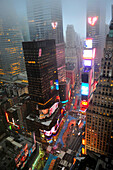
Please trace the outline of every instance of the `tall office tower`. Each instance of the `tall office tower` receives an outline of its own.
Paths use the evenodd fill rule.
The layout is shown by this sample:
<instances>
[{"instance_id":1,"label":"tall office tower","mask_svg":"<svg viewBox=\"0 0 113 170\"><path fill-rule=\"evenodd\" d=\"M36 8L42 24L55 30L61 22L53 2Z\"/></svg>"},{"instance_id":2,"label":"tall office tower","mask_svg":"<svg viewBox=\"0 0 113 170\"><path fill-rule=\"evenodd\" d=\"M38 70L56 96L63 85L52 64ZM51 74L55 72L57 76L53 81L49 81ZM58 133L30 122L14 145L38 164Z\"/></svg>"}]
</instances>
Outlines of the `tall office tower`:
<instances>
[{"instance_id":1,"label":"tall office tower","mask_svg":"<svg viewBox=\"0 0 113 170\"><path fill-rule=\"evenodd\" d=\"M66 34L66 50L65 48L66 52L66 63L71 63L75 64L76 73L78 72L79 66L79 59L81 56L80 57L80 52L78 52L79 49L77 48L81 47L77 45L79 44L80 46L79 42L79 38L77 34L74 29L74 26L72 25L67 25Z\"/></svg>"},{"instance_id":2,"label":"tall office tower","mask_svg":"<svg viewBox=\"0 0 113 170\"><path fill-rule=\"evenodd\" d=\"M61 0L47 0L45 4L45 1L43 0L27 0L27 11L28 19L30 34L30 38L31 40L35 39L39 40L44 39L54 39L56 40L56 44L62 43L64 42L63 37L63 32L62 15Z\"/></svg>"},{"instance_id":3,"label":"tall office tower","mask_svg":"<svg viewBox=\"0 0 113 170\"><path fill-rule=\"evenodd\" d=\"M59 83L62 82L66 82L66 73L65 58L65 48L64 43L59 43L61 44L56 44L56 57L57 65L58 77Z\"/></svg>"},{"instance_id":4,"label":"tall office tower","mask_svg":"<svg viewBox=\"0 0 113 170\"><path fill-rule=\"evenodd\" d=\"M87 18L86 24L87 22L86 27L87 25L86 32L87 30L86 37L89 38L93 38L93 48L96 48L96 52L95 65L95 77L98 77L99 73L100 63L101 65L101 60L103 56L103 50L105 46L105 35L106 37L105 32L105 17L106 11L105 6L106 8L105 1L106 0L93 0L95 1L88 0L87 7L87 15L86 20Z\"/></svg>"},{"instance_id":5,"label":"tall office tower","mask_svg":"<svg viewBox=\"0 0 113 170\"><path fill-rule=\"evenodd\" d=\"M23 58L22 47L22 43L23 39L22 34L19 27L18 20L16 13L13 6L12 0L9 2L5 0L2 0L0 3L1 3L0 8L0 78L10 79L11 80L15 78L19 73L25 70L24 60Z\"/></svg>"},{"instance_id":6,"label":"tall office tower","mask_svg":"<svg viewBox=\"0 0 113 170\"><path fill-rule=\"evenodd\" d=\"M29 27L30 35L30 39L33 40L38 40L55 39L56 43L56 54L58 69L58 76L59 82L67 80L66 79L65 60L65 48L63 36L63 30L62 15L62 11L61 0L46 0L46 2L45 4L45 0L27 0L27 11ZM61 58L64 57L63 62L59 64L59 58ZM61 62L61 59L60 60Z\"/></svg>"},{"instance_id":7,"label":"tall office tower","mask_svg":"<svg viewBox=\"0 0 113 170\"><path fill-rule=\"evenodd\" d=\"M58 116L58 112L56 115L56 110L58 111L59 91L57 68L56 57L56 49L55 40L41 40L39 41L23 42L23 48L25 59L26 68L28 79L29 87L28 85L29 93L31 98L32 110L35 116L32 117L32 119L29 115L26 122L30 125L28 127L31 131L35 130L36 134L36 136L39 136L39 129L44 130L51 130L51 128L56 124L53 124L53 118L55 115L54 121L56 121ZM31 120L34 119L34 121ZM36 122L35 120L36 117Z\"/></svg>"},{"instance_id":8,"label":"tall office tower","mask_svg":"<svg viewBox=\"0 0 113 170\"><path fill-rule=\"evenodd\" d=\"M96 89L94 93L93 98L88 108L86 115L86 151L89 150L112 157L113 157L113 20L112 20L109 28L110 28L109 34L107 35L106 40L106 44L104 52L104 57L102 58L101 67L101 75L99 79L99 83L97 85Z\"/></svg>"}]
</instances>

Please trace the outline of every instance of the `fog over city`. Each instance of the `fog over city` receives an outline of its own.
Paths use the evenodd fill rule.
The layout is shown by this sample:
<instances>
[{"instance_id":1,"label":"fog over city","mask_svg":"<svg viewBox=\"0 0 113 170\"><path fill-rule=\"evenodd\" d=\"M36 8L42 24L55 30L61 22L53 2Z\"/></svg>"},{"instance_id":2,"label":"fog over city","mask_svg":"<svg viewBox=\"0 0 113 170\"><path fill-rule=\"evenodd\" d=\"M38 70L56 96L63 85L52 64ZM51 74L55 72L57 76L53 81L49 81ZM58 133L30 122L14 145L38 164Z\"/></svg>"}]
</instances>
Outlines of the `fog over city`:
<instances>
[{"instance_id":1,"label":"fog over city","mask_svg":"<svg viewBox=\"0 0 113 170\"><path fill-rule=\"evenodd\" d=\"M113 0L0 0L0 170L84 170L88 169L95 170L113 170Z\"/></svg>"},{"instance_id":2,"label":"fog over city","mask_svg":"<svg viewBox=\"0 0 113 170\"><path fill-rule=\"evenodd\" d=\"M81 37L85 37L86 35L85 30L86 32L86 8L87 0L62 0L62 4L63 22L64 35L65 37L65 33L67 24L71 24L74 25L75 30ZM14 3L15 5L19 16L23 16L21 15L26 11L26 7L25 6L26 0L21 0L17 1L18 0L14 1ZM113 0L106 0L106 23L109 24L111 17L111 5L113 2Z\"/></svg>"}]
</instances>

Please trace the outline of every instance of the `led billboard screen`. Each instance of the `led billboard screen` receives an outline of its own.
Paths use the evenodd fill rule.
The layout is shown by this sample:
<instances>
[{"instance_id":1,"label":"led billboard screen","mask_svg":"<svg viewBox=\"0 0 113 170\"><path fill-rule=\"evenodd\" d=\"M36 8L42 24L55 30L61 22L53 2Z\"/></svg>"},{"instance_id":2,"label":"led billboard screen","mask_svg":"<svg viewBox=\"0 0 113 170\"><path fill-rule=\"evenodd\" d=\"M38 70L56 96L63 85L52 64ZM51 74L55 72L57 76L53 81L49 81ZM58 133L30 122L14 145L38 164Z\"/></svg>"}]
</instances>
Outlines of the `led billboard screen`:
<instances>
[{"instance_id":1,"label":"led billboard screen","mask_svg":"<svg viewBox=\"0 0 113 170\"><path fill-rule=\"evenodd\" d=\"M84 66L91 66L92 65L92 61L90 60L85 60L83 61L84 63L83 62Z\"/></svg>"},{"instance_id":2,"label":"led billboard screen","mask_svg":"<svg viewBox=\"0 0 113 170\"><path fill-rule=\"evenodd\" d=\"M83 59L92 59L92 50L84 50L83 53Z\"/></svg>"},{"instance_id":3,"label":"led billboard screen","mask_svg":"<svg viewBox=\"0 0 113 170\"><path fill-rule=\"evenodd\" d=\"M88 48L92 48L92 38L87 38L85 41L85 47Z\"/></svg>"},{"instance_id":4,"label":"led billboard screen","mask_svg":"<svg viewBox=\"0 0 113 170\"><path fill-rule=\"evenodd\" d=\"M88 95L89 93L89 84L87 83L82 83L81 86L81 94L84 95Z\"/></svg>"},{"instance_id":5,"label":"led billboard screen","mask_svg":"<svg viewBox=\"0 0 113 170\"><path fill-rule=\"evenodd\" d=\"M95 57L96 51L95 47L93 50L88 50L88 49L83 51L83 59L94 59Z\"/></svg>"}]
</instances>

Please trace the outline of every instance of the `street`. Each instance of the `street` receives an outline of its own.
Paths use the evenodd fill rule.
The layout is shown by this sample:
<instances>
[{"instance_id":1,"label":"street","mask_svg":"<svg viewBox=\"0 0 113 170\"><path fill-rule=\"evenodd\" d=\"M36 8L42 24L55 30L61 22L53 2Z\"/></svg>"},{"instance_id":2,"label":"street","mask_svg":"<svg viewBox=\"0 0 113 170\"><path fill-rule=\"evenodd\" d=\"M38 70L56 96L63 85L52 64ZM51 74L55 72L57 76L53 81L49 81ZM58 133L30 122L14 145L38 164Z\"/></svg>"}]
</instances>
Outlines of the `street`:
<instances>
[{"instance_id":1,"label":"street","mask_svg":"<svg viewBox=\"0 0 113 170\"><path fill-rule=\"evenodd\" d=\"M55 168L53 169L62 169L64 166L66 169L70 169L70 168L73 164L73 158L77 156L75 155L81 155L81 153L79 153L79 149L82 143L82 133L84 132L84 128L83 128L85 121L85 116L81 114L79 114L81 97L79 83L74 91L73 89L73 93L70 101L67 106L68 106L66 110L66 119L64 116L64 123L56 141L51 147L51 151L50 154L52 154L55 156L57 156L57 158L53 167Z\"/></svg>"}]
</instances>

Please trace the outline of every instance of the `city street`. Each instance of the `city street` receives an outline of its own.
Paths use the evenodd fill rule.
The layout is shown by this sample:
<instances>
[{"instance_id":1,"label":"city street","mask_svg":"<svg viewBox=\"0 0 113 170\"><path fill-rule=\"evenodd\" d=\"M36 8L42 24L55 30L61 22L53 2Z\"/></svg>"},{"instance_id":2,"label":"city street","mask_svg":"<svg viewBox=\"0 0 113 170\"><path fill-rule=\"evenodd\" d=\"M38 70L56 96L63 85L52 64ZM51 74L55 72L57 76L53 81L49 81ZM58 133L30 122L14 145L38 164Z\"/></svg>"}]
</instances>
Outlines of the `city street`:
<instances>
[{"instance_id":1,"label":"city street","mask_svg":"<svg viewBox=\"0 0 113 170\"><path fill-rule=\"evenodd\" d=\"M68 108L66 112L66 120L64 117L64 121L65 120L61 130L55 143L51 147L51 154L54 154L52 155L57 156L56 162L54 166L54 169L59 169L57 168L61 166L67 167L68 170L70 168L73 163L73 158L77 155L79 156L80 153L78 151L82 143L82 134L84 130L83 125L84 127L85 121L85 116L81 114L79 114L80 104L81 95L80 94L80 86L79 88L77 84L77 86L76 90L73 90L73 95L71 98L71 102L68 103ZM60 162L58 158L62 159L60 160ZM48 166L48 162L47 165L45 166ZM50 159L49 160L50 162Z\"/></svg>"}]
</instances>

